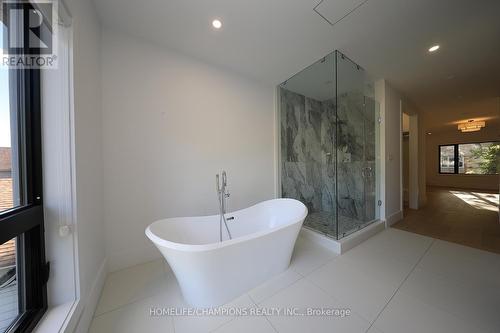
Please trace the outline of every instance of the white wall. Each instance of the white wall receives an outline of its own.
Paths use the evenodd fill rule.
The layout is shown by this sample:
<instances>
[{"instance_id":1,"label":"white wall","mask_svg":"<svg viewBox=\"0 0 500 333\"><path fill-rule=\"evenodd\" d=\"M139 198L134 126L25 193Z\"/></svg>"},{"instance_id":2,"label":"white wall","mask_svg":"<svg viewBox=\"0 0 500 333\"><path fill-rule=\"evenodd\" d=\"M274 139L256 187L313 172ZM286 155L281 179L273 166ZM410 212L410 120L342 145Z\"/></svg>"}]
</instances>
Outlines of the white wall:
<instances>
[{"instance_id":1,"label":"white wall","mask_svg":"<svg viewBox=\"0 0 500 333\"><path fill-rule=\"evenodd\" d=\"M404 201L408 203L409 208L414 209L418 209L426 204L426 169L425 138L424 113L403 96L401 96L402 100L403 123L403 131L410 133L406 143L407 147L403 146L402 150L407 149L408 158L407 165L403 165L403 175Z\"/></svg>"},{"instance_id":2,"label":"white wall","mask_svg":"<svg viewBox=\"0 0 500 333\"><path fill-rule=\"evenodd\" d=\"M425 206L427 202L427 197L426 193L427 191L426 185L427 179L426 170L426 159L427 161L426 152L426 139L427 133L424 124L426 115L422 110L418 110L418 208Z\"/></svg>"},{"instance_id":3,"label":"white wall","mask_svg":"<svg viewBox=\"0 0 500 333\"><path fill-rule=\"evenodd\" d=\"M274 87L257 83L235 74L115 32L104 30L102 45L104 193L106 229L106 244L110 270L114 270L158 257L159 253L144 234L146 226L158 219L177 216L191 216L217 213L218 209L215 188L215 174L223 169L227 170L230 194L229 209L236 210L275 196L274 179Z\"/></svg>"},{"instance_id":4,"label":"white wall","mask_svg":"<svg viewBox=\"0 0 500 333\"><path fill-rule=\"evenodd\" d=\"M75 199L76 205L75 210L78 251L80 298L78 311L83 311L76 332L86 332L94 311L95 305L98 299L106 271L105 260L102 177L102 131L101 92L101 64L100 60L101 30L94 4L91 0L74 0L66 2L73 19L73 67L74 89L74 157ZM79 312L74 317L78 320Z\"/></svg>"},{"instance_id":5,"label":"white wall","mask_svg":"<svg viewBox=\"0 0 500 333\"><path fill-rule=\"evenodd\" d=\"M458 188L495 190L499 190L499 176L495 175L460 175L450 174L452 175L439 174L438 169L438 146L444 144L464 143L471 142L500 141L500 129L496 126L489 126L477 132L462 133L457 130L447 131L439 133L435 133L427 136L427 163L426 167L427 175L427 184L433 186L454 187Z\"/></svg>"},{"instance_id":6,"label":"white wall","mask_svg":"<svg viewBox=\"0 0 500 333\"><path fill-rule=\"evenodd\" d=\"M419 123L417 114L413 114L409 116L409 152L408 150L409 158L409 182L408 186L409 194L409 208L414 209L419 209L419 188L418 184L419 178L419 157L418 153L419 143Z\"/></svg>"},{"instance_id":7,"label":"white wall","mask_svg":"<svg viewBox=\"0 0 500 333\"><path fill-rule=\"evenodd\" d=\"M403 201L405 205L408 205L409 201L409 137L404 137L402 143L402 168L403 176L402 174L403 182Z\"/></svg>"},{"instance_id":8,"label":"white wall","mask_svg":"<svg viewBox=\"0 0 500 333\"><path fill-rule=\"evenodd\" d=\"M49 307L61 306L63 304L72 303L76 300L78 292L75 277L78 271L76 256L76 233L71 233L64 237L60 237L59 230L62 225L68 225L74 228L76 223L72 211L74 204L72 184L73 164L72 153L74 149L72 141L72 108L70 100L70 72L69 74L71 28L66 26L59 26L57 37L58 59L58 69L42 69L41 74L42 127L43 171L43 195L46 261L50 261L50 277L47 287L48 303ZM67 17L63 17L64 21L69 21Z\"/></svg>"},{"instance_id":9,"label":"white wall","mask_svg":"<svg viewBox=\"0 0 500 333\"><path fill-rule=\"evenodd\" d=\"M381 162L381 193L386 195L382 199L383 203L381 209L381 218L386 220L389 225L401 219L402 215L402 191L401 150L402 152L401 142L402 120L400 104L404 97L389 85L386 80L382 79L375 82L375 98L380 104L380 112L382 120L381 127L381 140L380 144Z\"/></svg>"}]
</instances>

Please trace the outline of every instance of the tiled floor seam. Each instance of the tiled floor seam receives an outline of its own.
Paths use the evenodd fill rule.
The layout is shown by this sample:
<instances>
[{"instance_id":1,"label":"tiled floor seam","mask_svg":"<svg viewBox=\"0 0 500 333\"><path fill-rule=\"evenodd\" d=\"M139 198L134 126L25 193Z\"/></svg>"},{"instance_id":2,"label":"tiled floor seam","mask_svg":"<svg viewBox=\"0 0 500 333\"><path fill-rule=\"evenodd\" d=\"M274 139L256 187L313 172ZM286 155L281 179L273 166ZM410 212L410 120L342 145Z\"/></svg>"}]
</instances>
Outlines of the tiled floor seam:
<instances>
[{"instance_id":1,"label":"tiled floor seam","mask_svg":"<svg viewBox=\"0 0 500 333\"><path fill-rule=\"evenodd\" d=\"M172 332L174 333L176 332L175 325L173 317L171 318L171 322Z\"/></svg>"},{"instance_id":2,"label":"tiled floor seam","mask_svg":"<svg viewBox=\"0 0 500 333\"><path fill-rule=\"evenodd\" d=\"M258 303L249 295L250 298L254 303L257 307L261 308L261 306L260 304L264 302L266 300L289 288L293 285L302 280L306 277L305 276L299 273L294 270L296 273L300 275L300 278L295 281L286 287L281 289L274 293L263 299ZM275 326L272 323L269 318L269 316L264 314L264 316L263 316L266 320L271 326L275 332L279 333L279 332Z\"/></svg>"},{"instance_id":3,"label":"tiled floor seam","mask_svg":"<svg viewBox=\"0 0 500 333\"><path fill-rule=\"evenodd\" d=\"M428 272L437 276L438 276L443 279L451 279L457 283L462 285L466 288L467 282L468 281L464 281L461 277L451 276L447 274L431 269L429 269ZM453 244L453 245L464 246L464 245L441 240L442 239L436 239L436 241L443 242L447 242ZM417 268L418 268L425 271L426 270L424 266L422 266L419 261L419 264ZM473 248L473 249L481 251L488 252L489 255L493 252L490 252L478 249ZM495 253L494 253L492 254L499 255ZM488 283L492 283L490 282L485 282Z\"/></svg>"},{"instance_id":4,"label":"tiled floor seam","mask_svg":"<svg viewBox=\"0 0 500 333\"><path fill-rule=\"evenodd\" d=\"M93 319L95 319L108 314L119 310L127 306L135 304L141 301L143 301L154 297L154 295L143 298L137 299L131 302L126 303L116 307L116 308L111 309L98 314L93 314ZM273 293L261 301L260 303L272 297L282 291L293 285L299 281L305 278L306 277L302 274L294 270L299 276L301 277L286 287L279 290L274 293ZM250 299L254 304L255 306L259 307L260 305L248 294L247 294ZM229 321L228 321L221 325L216 328L217 329L233 320L233 319ZM175 333L175 328L174 331Z\"/></svg>"},{"instance_id":5,"label":"tiled floor seam","mask_svg":"<svg viewBox=\"0 0 500 333\"><path fill-rule=\"evenodd\" d=\"M314 272L332 261L337 259L340 255L337 255L330 259L326 262L322 264L318 267L314 269L310 272L304 275L293 268L289 268L291 269L301 277L299 278L289 285L273 293L267 297L263 299L258 303L248 294L248 295L253 302L254 302L258 307L260 302L261 303L277 294L290 287ZM308 278L307 281L311 282ZM315 286L317 285L313 283ZM324 290L320 288L320 289L324 291Z\"/></svg>"},{"instance_id":6,"label":"tiled floor seam","mask_svg":"<svg viewBox=\"0 0 500 333\"><path fill-rule=\"evenodd\" d=\"M260 304L274 296L283 291L289 288L298 282L304 279L306 277L300 274L300 278L296 280L284 288L281 289L271 294L260 301L261 302L257 302L249 295L248 295L252 301L257 307L261 307Z\"/></svg>"},{"instance_id":7,"label":"tiled floor seam","mask_svg":"<svg viewBox=\"0 0 500 333\"><path fill-rule=\"evenodd\" d=\"M234 317L229 320L222 323L213 329L208 332L211 333L215 332L220 328L230 323L236 319L238 317Z\"/></svg>"},{"instance_id":8,"label":"tiled floor seam","mask_svg":"<svg viewBox=\"0 0 500 333\"><path fill-rule=\"evenodd\" d=\"M150 260L149 260L145 262L134 264L131 266L126 267L122 268L112 271L108 272L106 279L110 276L120 272L134 268L137 268L138 266L142 266L146 265L151 264L158 261L162 261L163 259L162 257L158 257L158 258Z\"/></svg>"},{"instance_id":9,"label":"tiled floor seam","mask_svg":"<svg viewBox=\"0 0 500 333\"><path fill-rule=\"evenodd\" d=\"M295 281L290 285L274 293L270 296L266 298L267 299L286 289L298 281L304 278L301 274L298 275L302 276L296 281ZM276 333L280 333L279 332L274 326L267 316L265 315L263 315L263 316L273 329ZM249 297L255 305L256 307L260 307L258 303L248 294ZM265 299L264 299L260 302L263 302Z\"/></svg>"},{"instance_id":10,"label":"tiled floor seam","mask_svg":"<svg viewBox=\"0 0 500 333\"><path fill-rule=\"evenodd\" d=\"M337 297L333 296L327 291L310 279L306 277L305 278L306 280L319 289L327 295L327 296L336 301L340 301L343 302L344 300ZM355 313L358 316L365 321L369 323L370 321L367 319L362 315L356 311L355 311L351 309L351 312Z\"/></svg>"},{"instance_id":11,"label":"tiled floor seam","mask_svg":"<svg viewBox=\"0 0 500 333\"><path fill-rule=\"evenodd\" d=\"M97 318L110 313L114 312L123 308L130 305L135 304L137 303L154 297L154 295L153 295L151 296L150 296L134 300L128 303L117 306L116 308L110 309L98 314L94 314L93 318Z\"/></svg>"},{"instance_id":12,"label":"tiled floor seam","mask_svg":"<svg viewBox=\"0 0 500 333\"><path fill-rule=\"evenodd\" d=\"M290 269L291 269L296 273L301 276L302 279L304 276L304 275L300 273L296 270L294 268L290 267Z\"/></svg>"},{"instance_id":13,"label":"tiled floor seam","mask_svg":"<svg viewBox=\"0 0 500 333\"><path fill-rule=\"evenodd\" d=\"M264 317L266 320L270 325L276 333L280 333L279 332L276 328L272 323L269 318L265 315L264 316Z\"/></svg>"},{"instance_id":14,"label":"tiled floor seam","mask_svg":"<svg viewBox=\"0 0 500 333\"><path fill-rule=\"evenodd\" d=\"M222 327L226 325L227 325L232 322L238 318L237 315L229 320L223 323L222 323L213 329L208 332L211 333L215 332ZM252 298L249 294L246 294L249 298L253 304L254 305L257 307L258 307L258 305ZM276 331L274 328L274 327L272 328ZM175 329L174 332L175 333ZM175 325L174 326L175 328Z\"/></svg>"},{"instance_id":15,"label":"tiled floor seam","mask_svg":"<svg viewBox=\"0 0 500 333\"><path fill-rule=\"evenodd\" d=\"M228 324L236 319L237 318L236 316L222 323L213 329L208 332L211 333L212 333L216 331L220 328ZM250 299L253 304L256 305L254 301L250 296L251 295L246 294ZM223 304L222 306L224 306Z\"/></svg>"},{"instance_id":16,"label":"tiled floor seam","mask_svg":"<svg viewBox=\"0 0 500 333\"><path fill-rule=\"evenodd\" d=\"M417 267L421 261L425 256L428 252L434 243L436 239L432 239L432 241L421 256L420 257L411 270L406 276L404 280L403 280L387 302L384 306L380 311L376 317L370 324L370 325L365 332L366 333L370 332L369 331L378 319L382 313L398 292L402 285L406 282L409 277Z\"/></svg>"},{"instance_id":17,"label":"tiled floor seam","mask_svg":"<svg viewBox=\"0 0 500 333\"><path fill-rule=\"evenodd\" d=\"M336 254L331 258L327 260L327 261L323 263L319 266L315 268L311 271L305 274L299 272L292 268L294 271L303 277L305 277L309 275L323 267L333 261L339 259L337 258L341 257L341 254Z\"/></svg>"},{"instance_id":18,"label":"tiled floor seam","mask_svg":"<svg viewBox=\"0 0 500 333\"><path fill-rule=\"evenodd\" d=\"M453 280L454 283L459 284L462 288L467 288L467 283L459 279L431 271L429 273L438 277L445 280ZM419 299L419 301L425 304L438 310L444 311L445 312L451 316L455 317L458 319L462 318L462 317L456 314L449 311L446 307L431 303L421 299ZM489 329L483 328L479 329L479 327L477 333L481 332L482 333L490 333ZM410 296L410 294L404 291L401 291L401 293ZM415 267L425 272L425 269L424 271L420 265L419 267Z\"/></svg>"}]
</instances>

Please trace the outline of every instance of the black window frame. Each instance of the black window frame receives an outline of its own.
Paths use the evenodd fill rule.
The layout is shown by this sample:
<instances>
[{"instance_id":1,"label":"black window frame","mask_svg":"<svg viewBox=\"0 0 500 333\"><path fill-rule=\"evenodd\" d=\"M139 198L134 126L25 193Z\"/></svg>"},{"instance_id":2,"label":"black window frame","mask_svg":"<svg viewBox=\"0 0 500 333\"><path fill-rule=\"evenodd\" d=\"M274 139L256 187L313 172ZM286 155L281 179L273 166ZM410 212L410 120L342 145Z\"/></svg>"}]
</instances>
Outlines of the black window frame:
<instances>
[{"instance_id":1,"label":"black window frame","mask_svg":"<svg viewBox=\"0 0 500 333\"><path fill-rule=\"evenodd\" d=\"M462 145L474 144L495 143L497 144L500 143L499 141L494 141L488 140L490 141L470 142L466 142L450 144L444 144L438 145L438 152L437 150L438 158L438 173L444 175L462 175L483 176L494 175L496 176L500 174L467 174L459 172L460 164L459 147ZM441 147L450 147L454 147L454 172L442 172L441 165Z\"/></svg>"},{"instance_id":2,"label":"black window frame","mask_svg":"<svg viewBox=\"0 0 500 333\"><path fill-rule=\"evenodd\" d=\"M456 144L444 144L438 146L438 170L439 174L457 174L458 172L458 166L456 162L458 158L458 145ZM454 147L454 172L443 172L441 168L441 148L443 147Z\"/></svg>"},{"instance_id":3,"label":"black window frame","mask_svg":"<svg viewBox=\"0 0 500 333\"><path fill-rule=\"evenodd\" d=\"M0 212L0 244L17 237L16 246L19 314L5 332L12 333L31 332L47 309L47 291L46 287L50 265L46 262L45 251L42 188L42 153L41 130L41 104L40 69L9 69L10 110L17 113L18 137L12 140L17 140L20 148L18 157L19 167L22 171L20 182L21 204L11 209Z\"/></svg>"}]
</instances>

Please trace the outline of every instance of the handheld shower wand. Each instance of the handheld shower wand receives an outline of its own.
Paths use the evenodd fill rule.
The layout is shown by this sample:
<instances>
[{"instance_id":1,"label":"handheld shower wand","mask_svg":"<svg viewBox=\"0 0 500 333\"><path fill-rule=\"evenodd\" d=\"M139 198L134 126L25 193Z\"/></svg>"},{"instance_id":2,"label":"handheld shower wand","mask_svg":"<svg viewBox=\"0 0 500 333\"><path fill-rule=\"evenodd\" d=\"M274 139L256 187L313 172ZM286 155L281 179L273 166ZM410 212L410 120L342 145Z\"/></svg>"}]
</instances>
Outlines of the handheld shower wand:
<instances>
[{"instance_id":1,"label":"handheld shower wand","mask_svg":"<svg viewBox=\"0 0 500 333\"><path fill-rule=\"evenodd\" d=\"M228 227L227 222L225 215L226 211L226 206L225 201L228 196L229 198L229 193L226 193L227 179L226 171L222 171L222 184L221 186L220 178L219 174L216 174L216 188L218 197L220 214L220 221L219 225L220 233L220 240L222 243L222 223L223 221L228 234L229 239L233 239Z\"/></svg>"},{"instance_id":2,"label":"handheld shower wand","mask_svg":"<svg viewBox=\"0 0 500 333\"><path fill-rule=\"evenodd\" d=\"M216 174L216 188L218 199L219 205L219 209L220 217L219 226L220 242L222 242L222 217L221 200L221 196L220 179L219 174Z\"/></svg>"},{"instance_id":3,"label":"handheld shower wand","mask_svg":"<svg viewBox=\"0 0 500 333\"><path fill-rule=\"evenodd\" d=\"M221 190L220 185L220 179L219 174L216 174L216 189L218 194L219 194Z\"/></svg>"}]
</instances>

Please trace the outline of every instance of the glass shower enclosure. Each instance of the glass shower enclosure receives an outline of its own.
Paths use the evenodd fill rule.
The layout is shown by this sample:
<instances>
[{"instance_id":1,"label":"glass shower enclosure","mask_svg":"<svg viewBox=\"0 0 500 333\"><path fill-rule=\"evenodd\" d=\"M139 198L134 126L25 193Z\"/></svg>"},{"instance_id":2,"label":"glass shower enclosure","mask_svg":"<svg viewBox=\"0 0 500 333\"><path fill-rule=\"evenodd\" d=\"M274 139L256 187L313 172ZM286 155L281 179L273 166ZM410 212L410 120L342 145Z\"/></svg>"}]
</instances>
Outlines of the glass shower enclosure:
<instances>
[{"instance_id":1,"label":"glass shower enclosure","mask_svg":"<svg viewBox=\"0 0 500 333\"><path fill-rule=\"evenodd\" d=\"M310 210L303 226L339 240L379 219L379 174L379 105L374 99L374 89L364 69L355 63L339 51L334 51L279 85L280 153L280 165L281 197L301 200Z\"/></svg>"}]
</instances>

